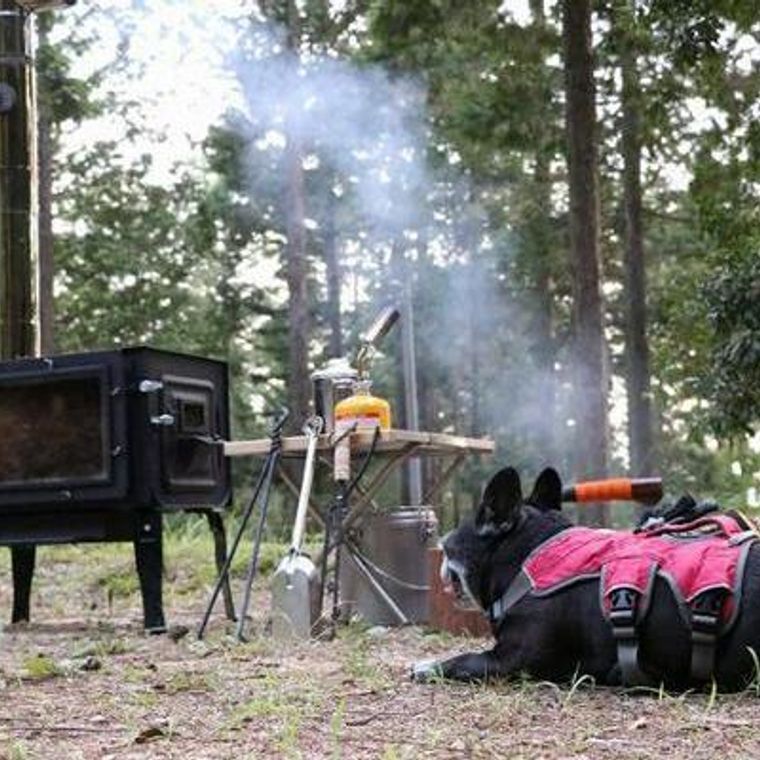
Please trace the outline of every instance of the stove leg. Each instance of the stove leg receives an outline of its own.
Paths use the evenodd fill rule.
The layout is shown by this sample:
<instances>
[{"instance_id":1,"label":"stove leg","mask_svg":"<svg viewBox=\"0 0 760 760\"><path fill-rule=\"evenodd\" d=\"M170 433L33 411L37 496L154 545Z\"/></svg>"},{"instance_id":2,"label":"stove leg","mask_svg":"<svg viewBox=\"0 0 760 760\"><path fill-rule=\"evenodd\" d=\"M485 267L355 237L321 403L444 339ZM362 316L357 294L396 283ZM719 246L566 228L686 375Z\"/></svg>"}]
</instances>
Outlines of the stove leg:
<instances>
[{"instance_id":1,"label":"stove leg","mask_svg":"<svg viewBox=\"0 0 760 760\"><path fill-rule=\"evenodd\" d=\"M162 577L163 567L162 544L162 522L160 512L149 512L138 515L138 536L134 543L136 563L142 595L144 616L144 625L147 633L165 633L166 627L162 599Z\"/></svg>"},{"instance_id":2,"label":"stove leg","mask_svg":"<svg viewBox=\"0 0 760 760\"><path fill-rule=\"evenodd\" d=\"M13 587L12 623L25 622L30 620L30 598L33 575L35 566L36 548L35 544L12 545L11 552Z\"/></svg>"},{"instance_id":3,"label":"stove leg","mask_svg":"<svg viewBox=\"0 0 760 760\"><path fill-rule=\"evenodd\" d=\"M218 575L221 575L227 559L227 550L226 535L222 517L217 511L209 510L206 514L214 540L215 560ZM226 576L222 589L226 617L231 621L235 621L236 617L229 579L229 575Z\"/></svg>"}]
</instances>

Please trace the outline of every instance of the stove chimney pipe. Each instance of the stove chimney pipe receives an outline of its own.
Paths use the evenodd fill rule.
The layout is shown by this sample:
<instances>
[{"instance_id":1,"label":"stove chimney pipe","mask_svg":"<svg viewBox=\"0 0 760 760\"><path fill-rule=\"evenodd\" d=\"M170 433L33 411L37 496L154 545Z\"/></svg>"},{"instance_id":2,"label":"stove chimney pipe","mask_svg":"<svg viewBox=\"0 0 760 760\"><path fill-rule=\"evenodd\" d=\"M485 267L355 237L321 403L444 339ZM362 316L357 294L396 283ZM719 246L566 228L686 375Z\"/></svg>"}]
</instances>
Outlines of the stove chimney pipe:
<instances>
[{"instance_id":1,"label":"stove chimney pipe","mask_svg":"<svg viewBox=\"0 0 760 760\"><path fill-rule=\"evenodd\" d=\"M34 91L33 68L30 45L30 16L13 0L0 0L0 320L0 357L7 358L29 355L34 351L32 280L34 253L33 203L36 187L34 164L35 146L34 138L35 132L33 103Z\"/></svg>"},{"instance_id":2,"label":"stove chimney pipe","mask_svg":"<svg viewBox=\"0 0 760 760\"><path fill-rule=\"evenodd\" d=\"M33 290L34 266L37 261L37 192L35 78L32 44L31 12L72 5L76 0L0 0L0 358L11 358L29 355L35 352L34 308Z\"/></svg>"}]
</instances>

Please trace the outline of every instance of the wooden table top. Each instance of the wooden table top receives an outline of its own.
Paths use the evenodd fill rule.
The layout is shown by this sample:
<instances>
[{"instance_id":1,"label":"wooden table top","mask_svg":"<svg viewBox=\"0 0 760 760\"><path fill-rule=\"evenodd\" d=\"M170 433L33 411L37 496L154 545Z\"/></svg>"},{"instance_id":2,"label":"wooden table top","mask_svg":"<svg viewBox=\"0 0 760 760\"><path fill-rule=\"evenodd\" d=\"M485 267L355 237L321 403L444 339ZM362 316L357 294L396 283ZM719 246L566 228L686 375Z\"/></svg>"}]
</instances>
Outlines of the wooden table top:
<instances>
[{"instance_id":1,"label":"wooden table top","mask_svg":"<svg viewBox=\"0 0 760 760\"><path fill-rule=\"evenodd\" d=\"M414 455L431 456L447 456L470 453L475 454L493 454L496 442L487 438L470 438L448 434L398 429L381 430L376 449L377 453L393 453L402 451L406 448L414 448ZM265 456L269 452L271 443L269 438L251 440L229 441L224 442L224 454L229 457L252 456ZM307 443L307 436L291 436L282 438L282 456L301 456L305 454ZM350 435L352 451L358 453L369 450L374 436L374 429L358 429ZM317 446L319 451L328 451L332 448L335 438L335 434L320 435Z\"/></svg>"}]
</instances>

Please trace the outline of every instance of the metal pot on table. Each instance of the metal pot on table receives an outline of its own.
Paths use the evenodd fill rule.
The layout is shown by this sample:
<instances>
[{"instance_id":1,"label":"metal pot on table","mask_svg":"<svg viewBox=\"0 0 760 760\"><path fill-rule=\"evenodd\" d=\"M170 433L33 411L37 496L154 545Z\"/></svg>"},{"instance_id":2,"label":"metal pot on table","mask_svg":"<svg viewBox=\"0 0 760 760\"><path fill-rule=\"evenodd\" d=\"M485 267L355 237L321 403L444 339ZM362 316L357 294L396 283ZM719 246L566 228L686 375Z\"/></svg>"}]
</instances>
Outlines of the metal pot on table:
<instances>
[{"instance_id":1,"label":"metal pot on table","mask_svg":"<svg viewBox=\"0 0 760 760\"><path fill-rule=\"evenodd\" d=\"M358 378L358 372L349 362L346 357L329 359L324 366L312 373L311 377L313 388L315 415L321 417L324 422L323 433L331 433L335 428L334 408L336 404L353 393L354 384Z\"/></svg>"}]
</instances>

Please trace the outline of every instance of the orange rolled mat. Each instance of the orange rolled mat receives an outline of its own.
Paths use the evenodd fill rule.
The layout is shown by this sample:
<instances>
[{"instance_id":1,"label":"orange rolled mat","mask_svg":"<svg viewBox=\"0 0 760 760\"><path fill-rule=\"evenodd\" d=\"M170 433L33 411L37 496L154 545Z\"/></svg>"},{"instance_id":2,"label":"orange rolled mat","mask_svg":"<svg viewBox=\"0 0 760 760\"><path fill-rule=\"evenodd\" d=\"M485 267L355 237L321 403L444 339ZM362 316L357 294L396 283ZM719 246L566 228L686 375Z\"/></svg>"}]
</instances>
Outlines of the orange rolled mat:
<instances>
[{"instance_id":1,"label":"orange rolled mat","mask_svg":"<svg viewBox=\"0 0 760 760\"><path fill-rule=\"evenodd\" d=\"M563 491L563 500L577 502L620 501L638 501L646 503L656 503L662 496L662 480L658 478L644 478L640 479L620 478L612 478L602 480L581 482L569 487Z\"/></svg>"}]
</instances>

